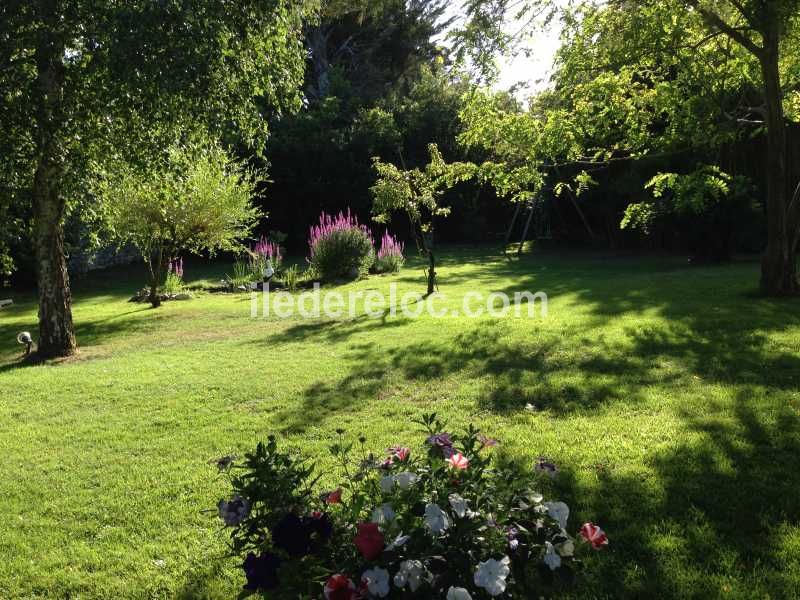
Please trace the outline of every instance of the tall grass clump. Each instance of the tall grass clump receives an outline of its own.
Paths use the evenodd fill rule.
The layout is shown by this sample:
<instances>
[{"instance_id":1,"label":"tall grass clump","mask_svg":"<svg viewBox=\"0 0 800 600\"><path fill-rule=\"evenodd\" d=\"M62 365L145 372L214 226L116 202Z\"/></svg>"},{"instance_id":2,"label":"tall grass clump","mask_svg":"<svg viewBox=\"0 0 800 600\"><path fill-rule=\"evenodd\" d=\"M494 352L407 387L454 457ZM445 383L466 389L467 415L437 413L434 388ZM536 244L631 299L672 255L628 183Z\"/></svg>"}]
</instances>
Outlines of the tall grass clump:
<instances>
[{"instance_id":1,"label":"tall grass clump","mask_svg":"<svg viewBox=\"0 0 800 600\"><path fill-rule=\"evenodd\" d=\"M315 274L324 280L329 280L360 277L368 273L375 259L374 241L371 232L366 226L359 223L357 217L351 214L349 208L345 214L341 212L335 217L322 212L318 225L312 226L309 233L309 240L310 255L308 259L311 268Z\"/></svg>"}]
</instances>

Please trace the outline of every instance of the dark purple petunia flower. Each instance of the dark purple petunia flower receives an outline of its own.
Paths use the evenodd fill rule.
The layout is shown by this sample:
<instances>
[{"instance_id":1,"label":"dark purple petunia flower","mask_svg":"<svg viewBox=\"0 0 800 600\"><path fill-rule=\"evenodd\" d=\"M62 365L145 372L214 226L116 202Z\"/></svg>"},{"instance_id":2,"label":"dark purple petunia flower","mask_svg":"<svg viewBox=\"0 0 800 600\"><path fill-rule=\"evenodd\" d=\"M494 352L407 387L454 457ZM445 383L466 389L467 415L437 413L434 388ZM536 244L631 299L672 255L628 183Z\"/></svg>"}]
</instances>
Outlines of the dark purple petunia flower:
<instances>
[{"instance_id":1,"label":"dark purple petunia flower","mask_svg":"<svg viewBox=\"0 0 800 600\"><path fill-rule=\"evenodd\" d=\"M557 465L548 459L544 457L539 457L534 465L534 469L536 472L545 474L552 478L556 477L559 471Z\"/></svg>"},{"instance_id":2,"label":"dark purple petunia flower","mask_svg":"<svg viewBox=\"0 0 800 600\"><path fill-rule=\"evenodd\" d=\"M278 584L278 580L277 571L280 566L281 562L280 558L270 552L265 552L258 556L252 553L248 553L242 566L247 580L245 588L249 590L270 590L276 588Z\"/></svg>"},{"instance_id":3,"label":"dark purple petunia flower","mask_svg":"<svg viewBox=\"0 0 800 600\"><path fill-rule=\"evenodd\" d=\"M309 528L298 516L293 513L288 513L273 527L271 532L274 545L293 557L301 557L307 555L310 549L310 532Z\"/></svg>"},{"instance_id":4,"label":"dark purple petunia flower","mask_svg":"<svg viewBox=\"0 0 800 600\"><path fill-rule=\"evenodd\" d=\"M305 518L305 523L310 534L314 535L317 541L325 541L331 537L333 530L333 524L328 514L319 511L315 511Z\"/></svg>"},{"instance_id":5,"label":"dark purple petunia flower","mask_svg":"<svg viewBox=\"0 0 800 600\"><path fill-rule=\"evenodd\" d=\"M442 447L448 447L452 446L452 441L448 433L440 433L432 435L427 439L427 443L433 446Z\"/></svg>"},{"instance_id":6,"label":"dark purple petunia flower","mask_svg":"<svg viewBox=\"0 0 800 600\"><path fill-rule=\"evenodd\" d=\"M454 454L454 450L452 446L453 443L449 433L438 433L427 438L427 443L433 447L439 449L439 450L445 458L449 458Z\"/></svg>"}]
</instances>

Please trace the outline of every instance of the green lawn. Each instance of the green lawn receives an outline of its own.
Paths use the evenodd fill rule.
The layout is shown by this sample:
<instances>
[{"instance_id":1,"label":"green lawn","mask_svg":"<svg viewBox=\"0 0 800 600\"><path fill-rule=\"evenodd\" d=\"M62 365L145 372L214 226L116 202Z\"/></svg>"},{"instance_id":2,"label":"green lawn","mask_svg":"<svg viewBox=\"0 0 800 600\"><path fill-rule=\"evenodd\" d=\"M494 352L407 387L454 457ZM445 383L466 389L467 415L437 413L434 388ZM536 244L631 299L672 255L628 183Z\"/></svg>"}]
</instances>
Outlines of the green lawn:
<instances>
[{"instance_id":1,"label":"green lawn","mask_svg":"<svg viewBox=\"0 0 800 600\"><path fill-rule=\"evenodd\" d=\"M550 493L570 503L573 532L585 519L599 522L610 536L610 548L584 568L574 595L618 597L796 597L800 583L800 302L756 297L757 262L715 267L688 267L682 260L534 253L510 262L491 250L452 250L444 256L439 287L454 308L468 291L546 291L550 297L548 318L390 318L252 320L248 296L207 294L188 302L170 302L157 310L125 301L144 281L140 270L112 270L75 284L75 316L81 356L57 365L19 367L15 334L22 329L36 330L33 295L11 293L17 304L0 312L0 598L234 597L243 582L235 561L225 558L225 537L212 513L206 513L227 490L209 460L228 453L241 454L270 433L318 458L321 470L330 465L326 449L338 427L354 438L363 431L374 448L421 440L411 419L435 410L456 427L472 421L503 442L503 451L527 457L549 456L563 472ZM387 290L392 281L403 291L424 289L420 268L411 267L392 277L374 277L342 288ZM187 279L218 279L230 266L187 264Z\"/></svg>"}]
</instances>

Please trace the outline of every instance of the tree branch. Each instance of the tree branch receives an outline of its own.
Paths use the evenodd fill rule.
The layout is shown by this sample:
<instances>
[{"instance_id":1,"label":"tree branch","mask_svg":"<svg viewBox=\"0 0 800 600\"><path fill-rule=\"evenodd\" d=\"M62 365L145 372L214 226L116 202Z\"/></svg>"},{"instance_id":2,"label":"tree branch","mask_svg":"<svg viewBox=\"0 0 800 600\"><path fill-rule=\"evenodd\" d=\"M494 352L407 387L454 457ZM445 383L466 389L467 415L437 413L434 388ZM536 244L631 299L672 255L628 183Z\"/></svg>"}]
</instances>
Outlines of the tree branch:
<instances>
[{"instance_id":1,"label":"tree branch","mask_svg":"<svg viewBox=\"0 0 800 600\"><path fill-rule=\"evenodd\" d=\"M738 28L734 27L729 24L718 14L700 5L700 0L687 0L687 3L697 11L702 16L704 21L711 27L715 28L727 35L753 54L755 56L760 59L763 53L763 48L754 42ZM735 4L734 5L741 11L740 7Z\"/></svg>"}]
</instances>

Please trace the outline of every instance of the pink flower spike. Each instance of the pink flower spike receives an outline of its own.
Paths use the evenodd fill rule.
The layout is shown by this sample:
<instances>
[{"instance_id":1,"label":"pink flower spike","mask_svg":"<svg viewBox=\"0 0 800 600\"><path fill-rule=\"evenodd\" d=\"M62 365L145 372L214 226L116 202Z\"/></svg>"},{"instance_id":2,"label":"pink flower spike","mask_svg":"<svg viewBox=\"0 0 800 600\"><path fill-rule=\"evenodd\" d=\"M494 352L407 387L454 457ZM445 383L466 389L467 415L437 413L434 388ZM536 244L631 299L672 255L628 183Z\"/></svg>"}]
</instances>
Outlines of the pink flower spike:
<instances>
[{"instance_id":1,"label":"pink flower spike","mask_svg":"<svg viewBox=\"0 0 800 600\"><path fill-rule=\"evenodd\" d=\"M598 526L590 522L588 522L582 526L579 533L595 550L600 550L608 545L608 539L604 531Z\"/></svg>"},{"instance_id":2,"label":"pink flower spike","mask_svg":"<svg viewBox=\"0 0 800 600\"><path fill-rule=\"evenodd\" d=\"M450 456L446 461L454 468L459 470L463 470L467 469L469 465L469 460L461 453L457 452Z\"/></svg>"}]
</instances>

